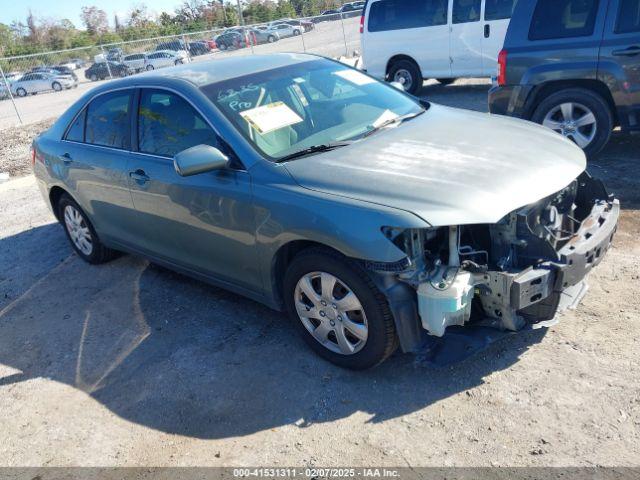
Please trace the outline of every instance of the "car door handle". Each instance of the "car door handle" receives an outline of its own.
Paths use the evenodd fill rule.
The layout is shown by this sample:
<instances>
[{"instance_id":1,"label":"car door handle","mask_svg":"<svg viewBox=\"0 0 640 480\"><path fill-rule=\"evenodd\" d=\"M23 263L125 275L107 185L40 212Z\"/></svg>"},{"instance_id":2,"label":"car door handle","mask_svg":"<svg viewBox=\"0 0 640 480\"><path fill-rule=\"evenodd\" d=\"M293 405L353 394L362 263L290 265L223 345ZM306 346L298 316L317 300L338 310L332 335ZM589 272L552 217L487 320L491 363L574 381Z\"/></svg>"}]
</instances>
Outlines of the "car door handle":
<instances>
[{"instance_id":1,"label":"car door handle","mask_svg":"<svg viewBox=\"0 0 640 480\"><path fill-rule=\"evenodd\" d=\"M640 53L640 46L632 46L626 49L616 50L612 51L612 55L617 56L632 56L639 55Z\"/></svg>"},{"instance_id":2,"label":"car door handle","mask_svg":"<svg viewBox=\"0 0 640 480\"><path fill-rule=\"evenodd\" d=\"M489 38L491 34L491 28L489 24L485 24L484 29L484 38Z\"/></svg>"},{"instance_id":3,"label":"car door handle","mask_svg":"<svg viewBox=\"0 0 640 480\"><path fill-rule=\"evenodd\" d=\"M70 154L68 153L64 153L64 154L59 156L60 160L66 165L67 165L73 162L73 160Z\"/></svg>"},{"instance_id":4,"label":"car door handle","mask_svg":"<svg viewBox=\"0 0 640 480\"><path fill-rule=\"evenodd\" d=\"M139 184L144 184L150 180L150 176L149 178L144 171L140 169L137 170L129 173L130 178L131 178Z\"/></svg>"}]
</instances>

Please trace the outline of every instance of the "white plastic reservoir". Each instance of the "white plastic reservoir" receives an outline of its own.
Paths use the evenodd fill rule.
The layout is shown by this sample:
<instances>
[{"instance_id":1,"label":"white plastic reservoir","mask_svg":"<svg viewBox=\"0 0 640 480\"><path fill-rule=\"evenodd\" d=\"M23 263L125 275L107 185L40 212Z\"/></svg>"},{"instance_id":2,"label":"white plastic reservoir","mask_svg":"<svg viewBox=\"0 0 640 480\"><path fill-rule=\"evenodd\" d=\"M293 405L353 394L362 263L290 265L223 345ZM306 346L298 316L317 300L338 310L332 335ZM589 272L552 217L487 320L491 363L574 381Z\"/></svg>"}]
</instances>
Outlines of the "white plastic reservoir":
<instances>
[{"instance_id":1,"label":"white plastic reservoir","mask_svg":"<svg viewBox=\"0 0 640 480\"><path fill-rule=\"evenodd\" d=\"M462 326L470 318L472 301L474 294L474 287L472 283L472 275L468 272L459 272L451 283L447 283L443 289L437 283L425 282L418 287L418 306L423 328L433 335L439 337L443 336L448 326L458 325Z\"/></svg>"}]
</instances>

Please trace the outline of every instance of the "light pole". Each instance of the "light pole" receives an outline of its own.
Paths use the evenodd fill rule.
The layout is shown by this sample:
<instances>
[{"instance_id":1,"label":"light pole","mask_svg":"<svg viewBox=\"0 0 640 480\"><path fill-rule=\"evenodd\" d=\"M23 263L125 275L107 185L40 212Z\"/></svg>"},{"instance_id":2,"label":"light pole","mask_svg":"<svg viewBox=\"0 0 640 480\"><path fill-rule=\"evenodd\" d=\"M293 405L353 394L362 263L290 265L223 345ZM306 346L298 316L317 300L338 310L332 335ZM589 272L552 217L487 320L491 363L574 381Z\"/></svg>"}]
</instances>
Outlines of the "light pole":
<instances>
[{"instance_id":1,"label":"light pole","mask_svg":"<svg viewBox=\"0 0 640 480\"><path fill-rule=\"evenodd\" d=\"M244 26L244 22L241 4L241 0L237 0L238 15L239 15L240 26Z\"/></svg>"}]
</instances>

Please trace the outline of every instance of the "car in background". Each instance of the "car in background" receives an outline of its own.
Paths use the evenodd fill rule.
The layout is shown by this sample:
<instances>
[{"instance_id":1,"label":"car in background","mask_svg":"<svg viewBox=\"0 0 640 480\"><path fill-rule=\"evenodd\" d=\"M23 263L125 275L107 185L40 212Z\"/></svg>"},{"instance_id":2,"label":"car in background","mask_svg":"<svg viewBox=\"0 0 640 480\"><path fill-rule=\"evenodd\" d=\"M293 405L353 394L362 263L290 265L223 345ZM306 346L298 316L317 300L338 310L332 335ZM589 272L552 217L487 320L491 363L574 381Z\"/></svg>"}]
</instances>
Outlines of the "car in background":
<instances>
[{"instance_id":1,"label":"car in background","mask_svg":"<svg viewBox=\"0 0 640 480\"><path fill-rule=\"evenodd\" d=\"M31 70L31 72L37 72L50 73L56 75L66 75L71 76L74 80L78 80L77 74L69 68L65 66L54 66L50 67L44 66L36 67Z\"/></svg>"},{"instance_id":2,"label":"car in background","mask_svg":"<svg viewBox=\"0 0 640 480\"><path fill-rule=\"evenodd\" d=\"M83 68L86 64L87 63L84 59L78 58L73 58L75 59L71 59L69 63L73 63L76 65L76 69L81 68Z\"/></svg>"},{"instance_id":3,"label":"car in background","mask_svg":"<svg viewBox=\"0 0 640 480\"><path fill-rule=\"evenodd\" d=\"M287 19L283 19L268 23L272 27L279 24L286 24L290 25L294 27L301 27L305 33L311 31L316 27L312 21L307 20L293 19L289 18Z\"/></svg>"},{"instance_id":4,"label":"car in background","mask_svg":"<svg viewBox=\"0 0 640 480\"><path fill-rule=\"evenodd\" d=\"M211 49L206 41L195 40L197 41L188 42L189 52L192 56L196 56L203 55L209 53Z\"/></svg>"},{"instance_id":5,"label":"car in background","mask_svg":"<svg viewBox=\"0 0 640 480\"><path fill-rule=\"evenodd\" d=\"M499 53L502 48L507 29L516 0L425 0L418 2L405 2L394 0L370 0L363 11L361 22L362 59L367 72L376 78L401 83L408 92L415 94L421 89L424 79L435 78L445 85L451 83L458 77L490 77L495 75Z\"/></svg>"},{"instance_id":6,"label":"car in background","mask_svg":"<svg viewBox=\"0 0 640 480\"><path fill-rule=\"evenodd\" d=\"M366 2L362 1L358 1L356 2L351 2L343 4L339 9L339 12L342 13L352 12L362 10L364 7Z\"/></svg>"},{"instance_id":7,"label":"car in background","mask_svg":"<svg viewBox=\"0 0 640 480\"><path fill-rule=\"evenodd\" d=\"M0 82L0 100L3 100L9 98L11 94L10 95L10 90L7 86L5 82L1 81Z\"/></svg>"},{"instance_id":8,"label":"car in background","mask_svg":"<svg viewBox=\"0 0 640 480\"><path fill-rule=\"evenodd\" d=\"M250 43L254 45L269 43L273 43L279 40L280 38L279 34L273 30L256 28L247 29L246 33Z\"/></svg>"},{"instance_id":9,"label":"car in background","mask_svg":"<svg viewBox=\"0 0 640 480\"><path fill-rule=\"evenodd\" d=\"M189 57L185 54L179 51L165 50L167 51L159 51L148 54L146 58L146 64L145 69L148 71L165 67L178 65L189 62Z\"/></svg>"},{"instance_id":10,"label":"car in background","mask_svg":"<svg viewBox=\"0 0 640 480\"><path fill-rule=\"evenodd\" d=\"M279 23L271 25L267 31L274 32L278 34L279 38L287 38L301 35L304 30L304 28L300 26L296 26L286 23Z\"/></svg>"},{"instance_id":11,"label":"car in background","mask_svg":"<svg viewBox=\"0 0 640 480\"><path fill-rule=\"evenodd\" d=\"M26 74L11 84L11 93L20 97L24 97L29 94L34 95L42 92L51 90L56 91L60 91L77 87L77 80L68 75L63 75L46 72L31 72Z\"/></svg>"},{"instance_id":12,"label":"car in background","mask_svg":"<svg viewBox=\"0 0 640 480\"><path fill-rule=\"evenodd\" d=\"M5 77L7 81L7 82L11 83L15 81L20 79L24 74L25 73L17 71L13 71L11 72L5 73Z\"/></svg>"},{"instance_id":13,"label":"car in background","mask_svg":"<svg viewBox=\"0 0 640 480\"><path fill-rule=\"evenodd\" d=\"M113 62L120 63L124 55L122 48L112 48L107 51L106 58L106 60L109 61Z\"/></svg>"},{"instance_id":14,"label":"car in background","mask_svg":"<svg viewBox=\"0 0 640 480\"><path fill-rule=\"evenodd\" d=\"M489 94L489 109L493 113L523 118L541 124L570 139L583 149L589 158L595 156L608 142L614 128L619 126L623 132L640 132L640 0L613 0L602 2L579 0L519 0L500 57L498 77Z\"/></svg>"},{"instance_id":15,"label":"car in background","mask_svg":"<svg viewBox=\"0 0 640 480\"><path fill-rule=\"evenodd\" d=\"M104 80L113 77L125 77L135 72L126 65L122 63L110 62L96 62L83 72L86 78L92 81Z\"/></svg>"},{"instance_id":16,"label":"car in background","mask_svg":"<svg viewBox=\"0 0 640 480\"><path fill-rule=\"evenodd\" d=\"M322 357L343 367L360 370L380 364L400 346L405 353L441 348L448 337L465 346L481 344L495 331L524 332L553 325L557 312L577 306L588 290L587 277L607 255L618 225L621 204L587 173L584 153L571 142L533 123L427 103L333 60L306 54L240 55L105 84L84 96L33 142L33 170L44 201L53 210L74 252L87 263L101 264L117 257L116 251L129 252L248 297L287 314L306 343Z\"/></svg>"},{"instance_id":17,"label":"car in background","mask_svg":"<svg viewBox=\"0 0 640 480\"><path fill-rule=\"evenodd\" d=\"M177 53L181 56L185 58L189 56L189 54L193 55L193 52L191 52L191 47L187 44L186 44L181 40L173 40L169 41L160 43L156 46L155 51L172 51Z\"/></svg>"},{"instance_id":18,"label":"car in background","mask_svg":"<svg viewBox=\"0 0 640 480\"><path fill-rule=\"evenodd\" d=\"M247 47L246 37L242 34L235 30L225 30L220 35L216 36L214 40L219 50L238 49Z\"/></svg>"},{"instance_id":19,"label":"car in background","mask_svg":"<svg viewBox=\"0 0 640 480\"><path fill-rule=\"evenodd\" d=\"M147 63L147 53L135 53L134 54L130 54L123 57L122 63L128 67L133 71L137 73L145 70Z\"/></svg>"},{"instance_id":20,"label":"car in background","mask_svg":"<svg viewBox=\"0 0 640 480\"><path fill-rule=\"evenodd\" d=\"M312 21L315 23L319 23L328 21L339 20L340 18L340 11L336 9L329 9L331 10L326 10L321 13L320 16L313 17Z\"/></svg>"}]
</instances>

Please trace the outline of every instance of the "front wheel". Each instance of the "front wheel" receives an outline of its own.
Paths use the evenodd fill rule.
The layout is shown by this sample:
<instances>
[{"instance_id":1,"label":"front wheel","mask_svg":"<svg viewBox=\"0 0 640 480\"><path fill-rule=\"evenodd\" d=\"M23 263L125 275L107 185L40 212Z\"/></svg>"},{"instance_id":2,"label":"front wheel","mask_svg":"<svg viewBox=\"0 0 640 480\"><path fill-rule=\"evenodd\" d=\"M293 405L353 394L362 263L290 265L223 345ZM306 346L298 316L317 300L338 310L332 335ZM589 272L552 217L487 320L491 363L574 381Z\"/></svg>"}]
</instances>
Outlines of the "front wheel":
<instances>
[{"instance_id":1,"label":"front wheel","mask_svg":"<svg viewBox=\"0 0 640 480\"><path fill-rule=\"evenodd\" d=\"M313 350L328 361L345 368L360 370L373 367L382 362L394 352L398 345L393 318L385 298L360 266L332 250L321 248L304 251L294 258L285 275L283 292L288 313L305 341Z\"/></svg>"},{"instance_id":2,"label":"front wheel","mask_svg":"<svg viewBox=\"0 0 640 480\"><path fill-rule=\"evenodd\" d=\"M596 93L589 90L576 88L564 90L553 94L542 101L535 110L531 120L553 130L571 140L581 148L588 157L592 157L601 151L608 142L611 136L613 128L613 118L611 110L606 100Z\"/></svg>"},{"instance_id":3,"label":"front wheel","mask_svg":"<svg viewBox=\"0 0 640 480\"><path fill-rule=\"evenodd\" d=\"M90 80L93 82L98 81L98 78L96 74L91 74L90 76Z\"/></svg>"},{"instance_id":4,"label":"front wheel","mask_svg":"<svg viewBox=\"0 0 640 480\"><path fill-rule=\"evenodd\" d=\"M85 261L92 264L99 264L104 263L112 259L116 256L116 252L105 247L100 241L92 225L78 204L69 196L64 194L58 203L58 217L63 225L67 236L75 252Z\"/></svg>"},{"instance_id":5,"label":"front wheel","mask_svg":"<svg viewBox=\"0 0 640 480\"><path fill-rule=\"evenodd\" d=\"M388 80L392 82L397 82L403 85L405 91L415 96L420 90L424 81L420 70L416 64L409 60L398 60L392 64L389 70Z\"/></svg>"},{"instance_id":6,"label":"front wheel","mask_svg":"<svg viewBox=\"0 0 640 480\"><path fill-rule=\"evenodd\" d=\"M52 89L55 91L61 91L62 89L62 87L60 83L56 81L52 83Z\"/></svg>"},{"instance_id":7,"label":"front wheel","mask_svg":"<svg viewBox=\"0 0 640 480\"><path fill-rule=\"evenodd\" d=\"M154 70L154 66L152 65L147 65L146 70L149 71Z\"/></svg>"},{"instance_id":8,"label":"front wheel","mask_svg":"<svg viewBox=\"0 0 640 480\"><path fill-rule=\"evenodd\" d=\"M26 97L27 95L27 91L23 88L18 88L16 91L17 96L22 97Z\"/></svg>"},{"instance_id":9,"label":"front wheel","mask_svg":"<svg viewBox=\"0 0 640 480\"><path fill-rule=\"evenodd\" d=\"M293 33L294 36L299 36L301 34L300 30L294 30Z\"/></svg>"},{"instance_id":10,"label":"front wheel","mask_svg":"<svg viewBox=\"0 0 640 480\"><path fill-rule=\"evenodd\" d=\"M268 43L273 43L277 40L276 39L273 35L269 35L268 38Z\"/></svg>"}]
</instances>

